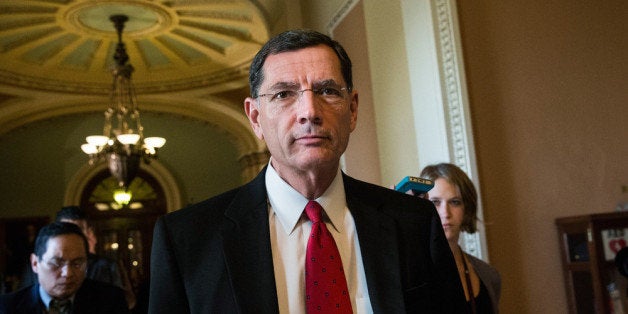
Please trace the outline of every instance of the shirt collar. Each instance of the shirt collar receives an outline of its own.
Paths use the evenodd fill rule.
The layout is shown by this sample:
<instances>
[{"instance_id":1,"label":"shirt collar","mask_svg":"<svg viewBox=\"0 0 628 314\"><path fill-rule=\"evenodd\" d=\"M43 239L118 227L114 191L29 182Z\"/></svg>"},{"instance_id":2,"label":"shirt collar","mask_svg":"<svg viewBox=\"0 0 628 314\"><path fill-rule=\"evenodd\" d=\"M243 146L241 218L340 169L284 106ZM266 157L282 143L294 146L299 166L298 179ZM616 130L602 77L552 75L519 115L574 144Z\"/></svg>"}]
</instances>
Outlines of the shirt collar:
<instances>
[{"instance_id":1,"label":"shirt collar","mask_svg":"<svg viewBox=\"0 0 628 314\"><path fill-rule=\"evenodd\" d=\"M309 200L302 195L280 177L269 161L265 177L266 187L271 208L277 216L280 222L287 234L291 234L302 216L305 207ZM345 212L347 211L344 187L341 171L338 169L335 177L328 189L316 200L324 209L325 213L334 228L338 232L342 232Z\"/></svg>"},{"instance_id":2,"label":"shirt collar","mask_svg":"<svg viewBox=\"0 0 628 314\"><path fill-rule=\"evenodd\" d=\"M47 310L51 309L50 308L50 302L52 301L53 297L48 294L41 285L38 284L39 289L39 294L41 299ZM72 295L70 298L71 301L73 304L75 295Z\"/></svg>"}]
</instances>

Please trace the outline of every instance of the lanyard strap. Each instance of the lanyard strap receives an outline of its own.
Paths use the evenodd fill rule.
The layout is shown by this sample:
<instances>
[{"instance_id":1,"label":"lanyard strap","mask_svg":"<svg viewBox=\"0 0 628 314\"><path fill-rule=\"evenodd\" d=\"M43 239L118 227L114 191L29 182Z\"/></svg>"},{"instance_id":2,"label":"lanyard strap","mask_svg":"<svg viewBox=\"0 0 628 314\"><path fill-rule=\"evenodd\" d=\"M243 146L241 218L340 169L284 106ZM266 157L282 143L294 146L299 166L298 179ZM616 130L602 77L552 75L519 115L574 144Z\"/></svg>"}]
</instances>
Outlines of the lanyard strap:
<instances>
[{"instance_id":1,"label":"lanyard strap","mask_svg":"<svg viewBox=\"0 0 628 314\"><path fill-rule=\"evenodd\" d=\"M466 284L468 293L469 293L469 297L471 305L472 313L475 314L477 313L476 308L475 299L474 295L473 288L471 281L469 269L467 265L465 254L460 247L459 248L463 262L465 277Z\"/></svg>"}]
</instances>

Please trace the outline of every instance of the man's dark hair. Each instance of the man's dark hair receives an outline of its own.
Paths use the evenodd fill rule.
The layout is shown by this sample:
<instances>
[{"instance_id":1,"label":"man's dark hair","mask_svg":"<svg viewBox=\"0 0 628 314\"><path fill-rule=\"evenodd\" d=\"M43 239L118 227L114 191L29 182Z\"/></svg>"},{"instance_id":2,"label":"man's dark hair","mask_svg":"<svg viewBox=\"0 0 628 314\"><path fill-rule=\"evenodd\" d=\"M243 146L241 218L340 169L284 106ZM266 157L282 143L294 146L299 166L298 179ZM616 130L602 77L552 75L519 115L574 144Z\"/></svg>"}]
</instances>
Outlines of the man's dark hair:
<instances>
[{"instance_id":1,"label":"man's dark hair","mask_svg":"<svg viewBox=\"0 0 628 314\"><path fill-rule=\"evenodd\" d=\"M76 225L71 223L63 222L53 222L41 228L36 238L35 243L34 253L40 261L47 250L48 240L55 237L68 234L75 234L81 237L82 241L83 239L86 256L89 251L88 248L88 243L87 239L80 228Z\"/></svg>"},{"instance_id":2,"label":"man's dark hair","mask_svg":"<svg viewBox=\"0 0 628 314\"><path fill-rule=\"evenodd\" d=\"M249 81L251 97L256 98L259 92L259 88L264 78L262 68L267 57L279 53L298 50L319 45L325 45L333 49L339 59L341 67L341 71L349 92L353 90L352 75L352 67L351 60L342 46L336 41L324 34L315 31L307 30L291 30L282 33L270 39L255 56L251 64L249 74Z\"/></svg>"},{"instance_id":3,"label":"man's dark hair","mask_svg":"<svg viewBox=\"0 0 628 314\"><path fill-rule=\"evenodd\" d=\"M77 206L64 206L66 207L62 207L62 209L57 212L55 221L59 222L63 219L76 220L88 220L88 217L86 211Z\"/></svg>"}]
</instances>

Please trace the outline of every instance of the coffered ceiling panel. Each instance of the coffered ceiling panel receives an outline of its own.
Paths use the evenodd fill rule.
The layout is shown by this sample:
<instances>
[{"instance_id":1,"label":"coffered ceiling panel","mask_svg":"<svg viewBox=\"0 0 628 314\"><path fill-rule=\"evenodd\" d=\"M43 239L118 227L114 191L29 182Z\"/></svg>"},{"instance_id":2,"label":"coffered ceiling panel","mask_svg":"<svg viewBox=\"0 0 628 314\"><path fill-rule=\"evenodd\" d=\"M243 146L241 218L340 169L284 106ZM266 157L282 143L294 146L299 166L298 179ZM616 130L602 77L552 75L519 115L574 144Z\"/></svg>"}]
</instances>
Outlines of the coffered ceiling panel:
<instances>
[{"instance_id":1,"label":"coffered ceiling panel","mask_svg":"<svg viewBox=\"0 0 628 314\"><path fill-rule=\"evenodd\" d=\"M269 29L264 7L259 5L260 1L225 0L116 1L44 0L1 0L0 5L0 83L21 87L49 91L79 93L107 93L112 79L111 70L115 46L118 40L113 23L109 19L110 15L123 14L129 17L124 29L122 38L130 58L129 63L134 66L133 80L138 93L194 89L245 76L251 59L268 37Z\"/></svg>"}]
</instances>

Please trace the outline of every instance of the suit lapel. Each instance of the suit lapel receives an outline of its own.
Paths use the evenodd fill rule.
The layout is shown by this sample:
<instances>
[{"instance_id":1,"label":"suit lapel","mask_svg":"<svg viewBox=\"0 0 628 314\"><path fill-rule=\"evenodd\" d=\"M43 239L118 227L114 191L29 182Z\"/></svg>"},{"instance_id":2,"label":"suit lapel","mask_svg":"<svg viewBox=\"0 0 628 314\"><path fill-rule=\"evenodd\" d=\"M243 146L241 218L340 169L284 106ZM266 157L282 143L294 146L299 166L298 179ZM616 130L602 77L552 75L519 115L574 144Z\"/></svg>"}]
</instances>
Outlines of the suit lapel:
<instances>
[{"instance_id":1,"label":"suit lapel","mask_svg":"<svg viewBox=\"0 0 628 314\"><path fill-rule=\"evenodd\" d=\"M384 204L382 199L366 193L357 181L343 174L347 204L354 219L357 230L371 304L375 313L394 313L403 312L404 299L398 265L399 261L399 250L396 230L394 222L391 218L382 212Z\"/></svg>"},{"instance_id":2,"label":"suit lapel","mask_svg":"<svg viewBox=\"0 0 628 314\"><path fill-rule=\"evenodd\" d=\"M240 312L278 312L278 304L271 249L265 181L265 169L252 182L244 186L225 213L231 223L224 226L221 233L223 238L225 259L231 283ZM396 229L393 220L382 212L383 201L373 198L363 191L357 181L343 174L348 206L355 220L368 287L370 299L374 312L383 313L403 312L404 299L398 265L399 261Z\"/></svg>"},{"instance_id":3,"label":"suit lapel","mask_svg":"<svg viewBox=\"0 0 628 314\"><path fill-rule=\"evenodd\" d=\"M43 313L46 308L41 299L39 293L39 284L34 284L30 290L28 294L28 300L23 303L18 305L16 309L20 313Z\"/></svg>"},{"instance_id":4,"label":"suit lapel","mask_svg":"<svg viewBox=\"0 0 628 314\"><path fill-rule=\"evenodd\" d=\"M244 186L226 211L225 214L231 223L224 226L221 233L223 237L225 260L238 307L240 312L248 313L261 312L278 312L278 305L271 250L267 203L267 197L265 185L265 169L252 182Z\"/></svg>"},{"instance_id":5,"label":"suit lapel","mask_svg":"<svg viewBox=\"0 0 628 314\"><path fill-rule=\"evenodd\" d=\"M76 313L89 313L91 308L93 310L92 301L90 295L91 279L85 278L81 286L77 291L73 303L73 311Z\"/></svg>"}]
</instances>

